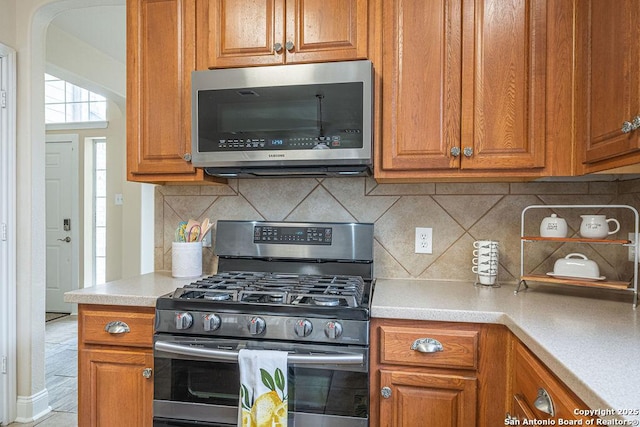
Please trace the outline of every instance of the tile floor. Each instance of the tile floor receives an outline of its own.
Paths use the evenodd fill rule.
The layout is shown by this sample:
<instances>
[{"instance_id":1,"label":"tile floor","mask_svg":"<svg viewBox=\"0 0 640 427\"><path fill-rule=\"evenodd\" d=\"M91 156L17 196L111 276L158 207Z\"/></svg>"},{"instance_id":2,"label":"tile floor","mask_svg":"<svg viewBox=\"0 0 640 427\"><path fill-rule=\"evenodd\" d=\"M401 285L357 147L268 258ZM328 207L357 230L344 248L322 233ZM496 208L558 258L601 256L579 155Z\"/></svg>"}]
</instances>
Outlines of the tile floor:
<instances>
[{"instance_id":1,"label":"tile floor","mask_svg":"<svg viewBox=\"0 0 640 427\"><path fill-rule=\"evenodd\" d=\"M49 401L52 411L45 416L33 422L24 424L12 423L8 427L77 427L77 316L67 316L62 318L47 322L45 328L45 370L46 384L49 395Z\"/></svg>"}]
</instances>

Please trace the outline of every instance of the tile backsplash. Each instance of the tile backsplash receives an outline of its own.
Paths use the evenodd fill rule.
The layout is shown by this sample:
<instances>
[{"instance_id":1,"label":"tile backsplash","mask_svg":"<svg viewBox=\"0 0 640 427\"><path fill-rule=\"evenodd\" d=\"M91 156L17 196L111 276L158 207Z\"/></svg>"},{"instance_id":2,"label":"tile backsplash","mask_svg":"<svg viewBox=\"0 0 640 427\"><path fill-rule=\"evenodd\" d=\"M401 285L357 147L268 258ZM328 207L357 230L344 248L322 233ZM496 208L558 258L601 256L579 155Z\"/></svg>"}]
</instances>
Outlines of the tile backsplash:
<instances>
[{"instance_id":1,"label":"tile backsplash","mask_svg":"<svg viewBox=\"0 0 640 427\"><path fill-rule=\"evenodd\" d=\"M498 280L516 283L520 275L520 235L522 210L528 205L630 205L640 209L640 180L584 182L378 184L371 178L300 178L296 179L272 179L230 180L228 185L204 186L156 186L155 203L155 270L171 270L171 244L177 224L182 220L210 218L214 222L219 219L291 221L370 222L375 224L375 277L459 280L473 280L476 276L471 272L472 242L481 238L500 241L500 264ZM555 260L573 252L580 252L597 262L602 274L612 279L627 280L632 276L632 263L627 261L627 248L615 245L555 244L538 242L525 245L525 272L545 273L553 270ZM559 216L566 218L571 236L579 230L581 214L602 213L620 220L621 230L613 237L623 239L634 227L634 217L631 210L607 208L598 213L593 209L556 210ZM431 227L433 231L433 254L414 254L415 227ZM540 221L553 211L546 209L528 210L525 223L525 235L538 235ZM203 272L210 275L216 271L216 258L211 247L203 251Z\"/></svg>"}]
</instances>

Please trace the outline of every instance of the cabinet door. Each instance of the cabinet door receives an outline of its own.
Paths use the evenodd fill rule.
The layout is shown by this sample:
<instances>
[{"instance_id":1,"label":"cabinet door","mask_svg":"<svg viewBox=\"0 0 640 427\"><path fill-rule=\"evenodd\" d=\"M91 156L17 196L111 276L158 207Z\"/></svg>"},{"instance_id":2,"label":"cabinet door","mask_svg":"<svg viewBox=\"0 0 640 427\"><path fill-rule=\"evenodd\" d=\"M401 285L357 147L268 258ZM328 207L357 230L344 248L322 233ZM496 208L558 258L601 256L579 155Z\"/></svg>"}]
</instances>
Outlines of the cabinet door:
<instances>
[{"instance_id":1,"label":"cabinet door","mask_svg":"<svg viewBox=\"0 0 640 427\"><path fill-rule=\"evenodd\" d=\"M513 376L514 411L519 417L526 416L530 419L579 420L588 421L588 417L574 414L576 409L589 409L586 405L565 385L519 341L514 341L513 358ZM553 416L536 408L534 404L541 389L545 390L554 410Z\"/></svg>"},{"instance_id":2,"label":"cabinet door","mask_svg":"<svg viewBox=\"0 0 640 427\"><path fill-rule=\"evenodd\" d=\"M270 65L289 63L320 62L366 58L368 45L368 0L268 0L264 1L248 0L197 0L198 27L197 31L198 69Z\"/></svg>"},{"instance_id":3,"label":"cabinet door","mask_svg":"<svg viewBox=\"0 0 640 427\"><path fill-rule=\"evenodd\" d=\"M545 167L545 116L546 34L547 0L480 0L464 2L464 21L462 75L462 156L461 165L462 169L507 169L540 168Z\"/></svg>"},{"instance_id":4,"label":"cabinet door","mask_svg":"<svg viewBox=\"0 0 640 427\"><path fill-rule=\"evenodd\" d=\"M630 121L640 113L640 21L637 12L640 7L640 0L594 1L582 1L577 9L578 41L577 53L578 57L578 69L581 75L578 96L578 110L579 114L578 127L579 142L583 145L583 162L589 164L640 150L640 129L624 134L622 128L624 121Z\"/></svg>"},{"instance_id":5,"label":"cabinet door","mask_svg":"<svg viewBox=\"0 0 640 427\"><path fill-rule=\"evenodd\" d=\"M358 59L367 58L368 12L368 0L288 0L286 4L286 33L285 46L287 63L319 62Z\"/></svg>"},{"instance_id":6,"label":"cabinet door","mask_svg":"<svg viewBox=\"0 0 640 427\"><path fill-rule=\"evenodd\" d=\"M84 349L80 351L78 384L79 388L78 417L79 425L89 427L124 426L137 427L152 426L153 382L152 377L146 378L143 374L145 369L153 367L153 355L151 350L122 350L100 349Z\"/></svg>"},{"instance_id":7,"label":"cabinet door","mask_svg":"<svg viewBox=\"0 0 640 427\"><path fill-rule=\"evenodd\" d=\"M190 71L195 69L194 30L195 9L192 0L127 0L127 180L146 182L203 180L202 171L195 168L182 157L191 152L191 138Z\"/></svg>"},{"instance_id":8,"label":"cabinet door","mask_svg":"<svg viewBox=\"0 0 640 427\"><path fill-rule=\"evenodd\" d=\"M533 411L525 401L523 396L519 395L514 395L512 403L512 417L516 418L519 421L524 425L524 420L534 420L535 418Z\"/></svg>"},{"instance_id":9,"label":"cabinet door","mask_svg":"<svg viewBox=\"0 0 640 427\"><path fill-rule=\"evenodd\" d=\"M234 67L280 64L285 62L284 38L285 0L197 0L197 23L198 69ZM283 50L276 52L274 46L277 42L281 44Z\"/></svg>"},{"instance_id":10,"label":"cabinet door","mask_svg":"<svg viewBox=\"0 0 640 427\"><path fill-rule=\"evenodd\" d=\"M421 170L451 168L459 168L459 158L449 155L451 148L460 146L461 41L462 13L460 0L442 0L421 2L402 0L384 1L382 13L382 133L382 170Z\"/></svg>"},{"instance_id":11,"label":"cabinet door","mask_svg":"<svg viewBox=\"0 0 640 427\"><path fill-rule=\"evenodd\" d=\"M390 398L382 398L380 404L380 427L410 427L419 426L440 427L467 427L476 425L476 379L452 374L442 374L380 370L380 381L381 387L388 387L391 391Z\"/></svg>"},{"instance_id":12,"label":"cabinet door","mask_svg":"<svg viewBox=\"0 0 640 427\"><path fill-rule=\"evenodd\" d=\"M546 0L490 0L476 1L444 0L425 2L393 1L382 3L382 108L381 167L383 171L416 171L415 177L438 176L437 170L478 170L491 171L540 168L545 167ZM402 178L412 178L408 173Z\"/></svg>"},{"instance_id":13,"label":"cabinet door","mask_svg":"<svg viewBox=\"0 0 640 427\"><path fill-rule=\"evenodd\" d=\"M461 83L461 47L462 13L460 0L411 1L403 0L385 0L382 4L381 42L382 46L382 109L381 166L383 170L421 170L459 168L459 157L450 156L450 149L460 147Z\"/></svg>"}]
</instances>

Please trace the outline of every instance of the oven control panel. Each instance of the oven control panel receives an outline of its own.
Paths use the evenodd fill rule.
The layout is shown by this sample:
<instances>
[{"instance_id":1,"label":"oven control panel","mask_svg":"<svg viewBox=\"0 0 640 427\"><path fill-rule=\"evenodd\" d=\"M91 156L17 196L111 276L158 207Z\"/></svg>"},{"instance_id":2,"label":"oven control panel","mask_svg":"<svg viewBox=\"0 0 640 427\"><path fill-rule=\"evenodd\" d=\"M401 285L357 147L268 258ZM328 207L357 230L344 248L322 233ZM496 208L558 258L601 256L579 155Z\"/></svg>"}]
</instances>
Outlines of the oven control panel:
<instances>
[{"instance_id":1,"label":"oven control panel","mask_svg":"<svg viewBox=\"0 0 640 427\"><path fill-rule=\"evenodd\" d=\"M340 320L318 317L279 316L262 314L258 316L254 314L230 313L224 312L156 310L156 332L187 336L210 336L242 339L258 339L283 340L304 342L361 345L367 345L369 341L369 322L357 320Z\"/></svg>"},{"instance_id":2,"label":"oven control panel","mask_svg":"<svg viewBox=\"0 0 640 427\"><path fill-rule=\"evenodd\" d=\"M332 227L310 227L268 226L254 226L254 243L279 244L321 245L331 245L333 232Z\"/></svg>"}]
</instances>

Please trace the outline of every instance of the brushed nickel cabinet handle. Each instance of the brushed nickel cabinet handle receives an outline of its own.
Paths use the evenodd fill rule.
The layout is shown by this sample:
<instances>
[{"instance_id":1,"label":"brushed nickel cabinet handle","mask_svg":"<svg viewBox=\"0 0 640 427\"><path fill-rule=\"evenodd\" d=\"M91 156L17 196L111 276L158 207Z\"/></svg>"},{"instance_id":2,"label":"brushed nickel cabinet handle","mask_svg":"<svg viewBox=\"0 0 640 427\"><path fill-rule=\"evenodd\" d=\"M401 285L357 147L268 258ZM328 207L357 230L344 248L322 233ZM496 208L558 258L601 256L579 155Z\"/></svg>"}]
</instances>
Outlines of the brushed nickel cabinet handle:
<instances>
[{"instance_id":1,"label":"brushed nickel cabinet handle","mask_svg":"<svg viewBox=\"0 0 640 427\"><path fill-rule=\"evenodd\" d=\"M471 157L473 154L473 149L470 147L465 147L463 151L464 156L467 157Z\"/></svg>"},{"instance_id":2,"label":"brushed nickel cabinet handle","mask_svg":"<svg viewBox=\"0 0 640 427\"><path fill-rule=\"evenodd\" d=\"M150 368L145 368L142 372L143 377L147 379L149 379L151 377L152 373L152 369Z\"/></svg>"},{"instance_id":3,"label":"brushed nickel cabinet handle","mask_svg":"<svg viewBox=\"0 0 640 427\"><path fill-rule=\"evenodd\" d=\"M294 43L290 41L287 41L285 45L286 50L288 51L292 51L294 48Z\"/></svg>"},{"instance_id":4,"label":"brushed nickel cabinet handle","mask_svg":"<svg viewBox=\"0 0 640 427\"><path fill-rule=\"evenodd\" d=\"M640 115L636 115L631 121L625 121L622 126L621 131L624 133L629 133L639 128L640 128Z\"/></svg>"},{"instance_id":5,"label":"brushed nickel cabinet handle","mask_svg":"<svg viewBox=\"0 0 640 427\"><path fill-rule=\"evenodd\" d=\"M185 153L183 156L183 160L188 161L186 162L190 162L192 159L191 153Z\"/></svg>"},{"instance_id":6,"label":"brushed nickel cabinet handle","mask_svg":"<svg viewBox=\"0 0 640 427\"><path fill-rule=\"evenodd\" d=\"M104 330L110 334L118 334L129 333L130 329L128 325L124 322L120 321L113 321L108 323L107 323L104 329Z\"/></svg>"},{"instance_id":7,"label":"brushed nickel cabinet handle","mask_svg":"<svg viewBox=\"0 0 640 427\"><path fill-rule=\"evenodd\" d=\"M555 415L555 411L553 402L548 392L543 388L539 388L537 397L534 402L534 406L539 410L544 413L548 414L552 417L556 416Z\"/></svg>"},{"instance_id":8,"label":"brushed nickel cabinet handle","mask_svg":"<svg viewBox=\"0 0 640 427\"><path fill-rule=\"evenodd\" d=\"M460 155L461 151L459 147L452 147L450 150L450 154L454 157L458 157Z\"/></svg>"},{"instance_id":9,"label":"brushed nickel cabinet handle","mask_svg":"<svg viewBox=\"0 0 640 427\"><path fill-rule=\"evenodd\" d=\"M411 350L417 351L423 353L432 353L439 352L443 351L443 347L441 343L437 340L430 338L422 338L420 339L416 339L411 346Z\"/></svg>"},{"instance_id":10,"label":"brushed nickel cabinet handle","mask_svg":"<svg viewBox=\"0 0 640 427\"><path fill-rule=\"evenodd\" d=\"M274 44L273 49L276 53L280 53L282 51L283 47L284 46L280 43L278 42Z\"/></svg>"}]
</instances>

